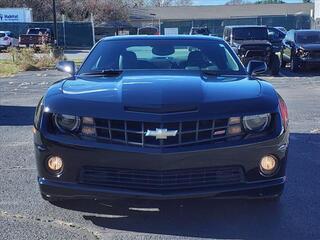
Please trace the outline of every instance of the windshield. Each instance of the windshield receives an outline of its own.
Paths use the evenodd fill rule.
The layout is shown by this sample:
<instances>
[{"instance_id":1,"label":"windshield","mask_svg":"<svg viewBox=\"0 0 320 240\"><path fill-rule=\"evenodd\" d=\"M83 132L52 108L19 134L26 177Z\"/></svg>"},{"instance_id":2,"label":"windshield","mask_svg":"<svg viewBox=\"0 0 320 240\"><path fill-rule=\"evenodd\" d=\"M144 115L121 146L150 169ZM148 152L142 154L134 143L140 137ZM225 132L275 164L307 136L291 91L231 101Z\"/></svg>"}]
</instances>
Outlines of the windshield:
<instances>
[{"instance_id":1,"label":"windshield","mask_svg":"<svg viewBox=\"0 0 320 240\"><path fill-rule=\"evenodd\" d=\"M320 30L319 32L315 31L309 32L297 32L296 35L296 42L300 44L309 44L320 43Z\"/></svg>"},{"instance_id":2,"label":"windshield","mask_svg":"<svg viewBox=\"0 0 320 240\"><path fill-rule=\"evenodd\" d=\"M28 34L32 34L37 35L46 34L47 33L47 29L30 29L28 32Z\"/></svg>"},{"instance_id":3,"label":"windshield","mask_svg":"<svg viewBox=\"0 0 320 240\"><path fill-rule=\"evenodd\" d=\"M267 40L268 38L268 33L267 28L257 27L250 27L246 28L237 28L233 29L233 36L234 40Z\"/></svg>"},{"instance_id":4,"label":"windshield","mask_svg":"<svg viewBox=\"0 0 320 240\"><path fill-rule=\"evenodd\" d=\"M206 28L194 28L193 27L192 32L191 34L194 35L208 35L210 34L208 29Z\"/></svg>"},{"instance_id":5,"label":"windshield","mask_svg":"<svg viewBox=\"0 0 320 240\"><path fill-rule=\"evenodd\" d=\"M0 33L0 37L5 37L5 34L4 33Z\"/></svg>"},{"instance_id":6,"label":"windshield","mask_svg":"<svg viewBox=\"0 0 320 240\"><path fill-rule=\"evenodd\" d=\"M138 35L158 35L158 29L153 27L146 27L138 29Z\"/></svg>"},{"instance_id":7,"label":"windshield","mask_svg":"<svg viewBox=\"0 0 320 240\"><path fill-rule=\"evenodd\" d=\"M207 70L221 74L245 74L244 69L235 56L230 47L220 41L204 40L189 40L145 39L135 39L133 40L112 40L102 41L95 47L79 70L78 74L89 73L106 70L168 70Z\"/></svg>"}]
</instances>

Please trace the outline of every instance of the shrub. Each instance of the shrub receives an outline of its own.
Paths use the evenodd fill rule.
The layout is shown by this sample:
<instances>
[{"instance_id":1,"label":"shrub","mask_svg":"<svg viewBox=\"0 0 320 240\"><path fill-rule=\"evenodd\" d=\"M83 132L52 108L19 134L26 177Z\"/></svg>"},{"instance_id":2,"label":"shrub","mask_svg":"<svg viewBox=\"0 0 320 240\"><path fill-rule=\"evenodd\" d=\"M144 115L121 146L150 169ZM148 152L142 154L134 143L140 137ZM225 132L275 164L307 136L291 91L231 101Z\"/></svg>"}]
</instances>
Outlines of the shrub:
<instances>
[{"instance_id":1,"label":"shrub","mask_svg":"<svg viewBox=\"0 0 320 240\"><path fill-rule=\"evenodd\" d=\"M55 54L56 50L55 51L52 47L46 46L44 45L37 49L31 48L23 48L21 49L11 48L7 51L11 54L13 62L19 66L22 71L26 71L37 70L45 68L49 68L54 67L58 60L62 59L61 55L56 56L58 55Z\"/></svg>"}]
</instances>

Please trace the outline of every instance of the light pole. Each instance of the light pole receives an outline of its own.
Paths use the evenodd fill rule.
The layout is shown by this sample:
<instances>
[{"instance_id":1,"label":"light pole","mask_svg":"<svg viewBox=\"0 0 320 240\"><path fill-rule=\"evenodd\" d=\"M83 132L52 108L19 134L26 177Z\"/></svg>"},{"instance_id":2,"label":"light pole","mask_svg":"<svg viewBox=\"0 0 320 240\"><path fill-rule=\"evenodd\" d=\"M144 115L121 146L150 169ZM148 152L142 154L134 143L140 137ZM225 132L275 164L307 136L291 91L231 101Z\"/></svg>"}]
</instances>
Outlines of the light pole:
<instances>
[{"instance_id":1,"label":"light pole","mask_svg":"<svg viewBox=\"0 0 320 240\"><path fill-rule=\"evenodd\" d=\"M54 27L53 25L54 29L54 45L57 46L58 46L58 42L57 27L56 11L56 1L54 0L52 0L53 10L53 23Z\"/></svg>"}]
</instances>

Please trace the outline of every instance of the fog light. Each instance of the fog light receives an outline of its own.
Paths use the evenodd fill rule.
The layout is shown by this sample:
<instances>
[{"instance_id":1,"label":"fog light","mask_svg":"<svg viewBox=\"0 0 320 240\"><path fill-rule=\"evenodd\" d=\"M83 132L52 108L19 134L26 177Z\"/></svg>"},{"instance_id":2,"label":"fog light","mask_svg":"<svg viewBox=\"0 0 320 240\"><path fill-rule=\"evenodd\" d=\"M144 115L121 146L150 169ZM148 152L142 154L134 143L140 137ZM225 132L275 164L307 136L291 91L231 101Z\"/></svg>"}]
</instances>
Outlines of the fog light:
<instances>
[{"instance_id":1,"label":"fog light","mask_svg":"<svg viewBox=\"0 0 320 240\"><path fill-rule=\"evenodd\" d=\"M63 167L63 161L60 157L56 156L53 156L49 158L47 162L48 168L50 170L54 172L61 172L61 171Z\"/></svg>"},{"instance_id":2,"label":"fog light","mask_svg":"<svg viewBox=\"0 0 320 240\"><path fill-rule=\"evenodd\" d=\"M271 155L267 155L262 158L260 162L260 169L263 174L268 175L272 174L276 170L277 164L277 158Z\"/></svg>"}]
</instances>

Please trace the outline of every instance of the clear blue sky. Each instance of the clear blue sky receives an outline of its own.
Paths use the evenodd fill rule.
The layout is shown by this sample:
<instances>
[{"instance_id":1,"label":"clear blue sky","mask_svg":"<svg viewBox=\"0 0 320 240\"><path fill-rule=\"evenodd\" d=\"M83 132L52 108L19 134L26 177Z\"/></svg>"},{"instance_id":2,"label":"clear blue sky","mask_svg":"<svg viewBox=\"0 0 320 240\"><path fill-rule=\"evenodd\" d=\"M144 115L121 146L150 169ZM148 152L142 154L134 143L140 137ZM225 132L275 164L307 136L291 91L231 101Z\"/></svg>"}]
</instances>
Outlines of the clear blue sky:
<instances>
[{"instance_id":1,"label":"clear blue sky","mask_svg":"<svg viewBox=\"0 0 320 240\"><path fill-rule=\"evenodd\" d=\"M219 5L224 4L229 0L193 0L194 5ZM302 2L302 0L284 0L289 3Z\"/></svg>"}]
</instances>

